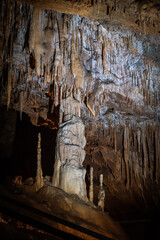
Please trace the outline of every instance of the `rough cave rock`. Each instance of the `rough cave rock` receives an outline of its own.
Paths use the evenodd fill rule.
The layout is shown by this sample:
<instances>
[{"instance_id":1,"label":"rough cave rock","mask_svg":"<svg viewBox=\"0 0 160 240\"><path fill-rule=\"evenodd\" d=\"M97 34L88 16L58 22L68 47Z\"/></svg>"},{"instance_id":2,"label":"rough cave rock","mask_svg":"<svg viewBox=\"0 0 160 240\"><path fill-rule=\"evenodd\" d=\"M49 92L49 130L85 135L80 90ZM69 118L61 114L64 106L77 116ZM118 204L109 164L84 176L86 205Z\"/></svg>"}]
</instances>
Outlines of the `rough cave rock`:
<instances>
[{"instance_id":1,"label":"rough cave rock","mask_svg":"<svg viewBox=\"0 0 160 240\"><path fill-rule=\"evenodd\" d=\"M148 212L158 206L160 194L160 174L159 170L160 164L160 48L160 8L159 1L122 1L84 1L22 1L2 0L0 19L0 100L2 106L19 111L22 117L22 111L30 117L31 122L36 126L47 125L52 129L58 129L56 153L55 172L52 183L71 193L75 192L84 199L87 195L85 184L85 167L94 167L95 203L98 195L99 175L104 174L104 188L106 192L105 209L110 211L114 217L118 212L120 217L124 212L136 211ZM79 186L70 184L77 182L79 178ZM70 153L72 148L72 157Z\"/></svg>"}]
</instances>

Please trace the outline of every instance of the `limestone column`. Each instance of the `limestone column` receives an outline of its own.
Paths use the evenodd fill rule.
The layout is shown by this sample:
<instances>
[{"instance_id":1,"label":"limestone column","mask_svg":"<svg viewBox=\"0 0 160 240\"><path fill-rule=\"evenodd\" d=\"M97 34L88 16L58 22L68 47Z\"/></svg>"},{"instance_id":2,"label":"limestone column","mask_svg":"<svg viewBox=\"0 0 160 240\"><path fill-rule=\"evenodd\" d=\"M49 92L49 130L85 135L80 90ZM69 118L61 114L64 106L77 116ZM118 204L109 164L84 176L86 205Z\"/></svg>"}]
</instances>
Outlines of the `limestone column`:
<instances>
[{"instance_id":1,"label":"limestone column","mask_svg":"<svg viewBox=\"0 0 160 240\"><path fill-rule=\"evenodd\" d=\"M56 152L54 169L53 180L53 185L62 189L68 193L72 194L76 194L84 200L88 200L87 197L85 178L86 171L83 167L83 162L85 158L85 152L84 148L86 143L85 134L85 127L80 116L80 111L77 111L77 109L80 109L81 103L81 98L75 93L78 91L72 88L65 90L65 94L60 95L65 97L60 100L61 107L60 105L60 115L61 113L60 120L63 122L60 122L57 138Z\"/></svg>"}]
</instances>

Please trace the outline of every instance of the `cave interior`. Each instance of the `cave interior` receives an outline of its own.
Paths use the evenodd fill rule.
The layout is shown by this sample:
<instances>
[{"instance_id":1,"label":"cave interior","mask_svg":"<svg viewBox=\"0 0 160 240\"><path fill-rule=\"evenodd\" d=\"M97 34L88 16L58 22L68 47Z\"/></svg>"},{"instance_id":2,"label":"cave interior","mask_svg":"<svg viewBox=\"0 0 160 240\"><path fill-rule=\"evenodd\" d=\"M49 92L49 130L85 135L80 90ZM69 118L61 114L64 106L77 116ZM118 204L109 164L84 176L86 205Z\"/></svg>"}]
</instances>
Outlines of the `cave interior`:
<instances>
[{"instance_id":1,"label":"cave interior","mask_svg":"<svg viewBox=\"0 0 160 240\"><path fill-rule=\"evenodd\" d=\"M53 237L45 232L41 232L34 229L31 222L29 231L23 217L20 226L18 218L11 216L5 212L1 198L6 197L23 202L68 221L100 234L109 239L121 240L130 239L160 239L160 105L160 0L114 0L58 0L35 1L31 0L2 0L0 7L0 159L1 163L0 172L0 230L4 239L45 239L67 239L61 234ZM68 229L68 234L73 234L73 239L103 239L102 236L90 238ZM67 229L59 227L58 222L55 226L66 234ZM21 233L17 229L21 228Z\"/></svg>"}]
</instances>

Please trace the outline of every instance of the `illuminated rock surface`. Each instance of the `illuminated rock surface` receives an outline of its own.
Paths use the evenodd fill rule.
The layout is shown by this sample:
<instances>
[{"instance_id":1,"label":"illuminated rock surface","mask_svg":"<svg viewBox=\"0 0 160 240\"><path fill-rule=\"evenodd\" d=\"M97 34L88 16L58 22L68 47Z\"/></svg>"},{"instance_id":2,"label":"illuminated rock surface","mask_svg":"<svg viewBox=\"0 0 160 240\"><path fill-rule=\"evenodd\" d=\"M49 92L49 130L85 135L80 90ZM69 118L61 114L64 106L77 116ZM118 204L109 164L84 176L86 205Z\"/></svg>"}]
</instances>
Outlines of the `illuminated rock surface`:
<instances>
[{"instance_id":1,"label":"illuminated rock surface","mask_svg":"<svg viewBox=\"0 0 160 240\"><path fill-rule=\"evenodd\" d=\"M87 168L86 181L89 187L91 179L89 175L90 167L94 168L93 184L94 193L93 202L98 205L99 175L103 174L105 197L104 211L109 211L112 216L122 219L150 216L159 209L160 189L160 175L159 170L160 160L160 21L159 1L94 1L21 1L17 2L2 0L0 19L0 100L2 106L9 110L8 115L7 126L15 125L15 116L11 122L10 113L11 109L19 111L22 119L22 113L26 113L35 126L47 125L51 130L58 129L55 163L54 171L53 184L71 193L76 193L85 200L90 190L85 188L85 173ZM0 138L0 145L6 149L2 156L8 156L14 139L15 130L1 127L4 136L8 130L10 134L9 142L6 138Z\"/></svg>"}]
</instances>

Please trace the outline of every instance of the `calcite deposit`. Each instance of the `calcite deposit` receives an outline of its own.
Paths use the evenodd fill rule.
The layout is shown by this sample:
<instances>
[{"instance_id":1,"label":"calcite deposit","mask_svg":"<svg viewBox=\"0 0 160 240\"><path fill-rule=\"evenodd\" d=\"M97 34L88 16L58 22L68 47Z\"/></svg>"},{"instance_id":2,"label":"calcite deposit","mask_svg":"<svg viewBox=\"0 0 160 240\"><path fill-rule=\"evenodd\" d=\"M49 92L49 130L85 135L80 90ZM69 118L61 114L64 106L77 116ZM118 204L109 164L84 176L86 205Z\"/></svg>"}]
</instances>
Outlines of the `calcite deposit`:
<instances>
[{"instance_id":1,"label":"calcite deposit","mask_svg":"<svg viewBox=\"0 0 160 240\"><path fill-rule=\"evenodd\" d=\"M70 193L77 193L83 200L87 198L85 178L86 168L94 168L93 182L94 196L94 202L98 203L99 175L103 173L104 181L104 189L106 194L104 209L111 212L115 216L122 216L126 210L125 217L131 209L148 214L159 206L160 190L160 175L159 171L160 161L160 32L160 18L159 1L122 1L64 1L16 1L2 0L0 19L0 97L1 106L19 111L22 119L22 113L26 113L35 126L47 125L51 129L58 129L55 162L53 157L54 172L52 184ZM88 186L91 181L88 177Z\"/></svg>"},{"instance_id":2,"label":"calcite deposit","mask_svg":"<svg viewBox=\"0 0 160 240\"><path fill-rule=\"evenodd\" d=\"M38 140L37 153L37 171L35 185L35 190L36 192L40 190L44 185L43 178L43 174L41 162L41 135L39 132L38 136Z\"/></svg>"}]
</instances>

